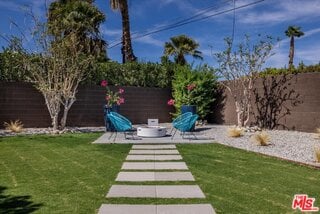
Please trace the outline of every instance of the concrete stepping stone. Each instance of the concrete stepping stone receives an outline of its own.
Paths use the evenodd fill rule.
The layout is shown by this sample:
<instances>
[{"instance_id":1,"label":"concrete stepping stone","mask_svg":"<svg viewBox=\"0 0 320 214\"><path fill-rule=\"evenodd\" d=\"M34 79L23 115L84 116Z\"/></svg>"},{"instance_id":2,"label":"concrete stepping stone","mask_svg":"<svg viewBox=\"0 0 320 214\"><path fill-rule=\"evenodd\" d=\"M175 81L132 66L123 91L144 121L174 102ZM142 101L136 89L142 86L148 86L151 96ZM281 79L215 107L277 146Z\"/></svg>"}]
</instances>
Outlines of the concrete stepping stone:
<instances>
[{"instance_id":1,"label":"concrete stepping stone","mask_svg":"<svg viewBox=\"0 0 320 214\"><path fill-rule=\"evenodd\" d=\"M179 154L178 150L132 150L128 153L131 154Z\"/></svg>"},{"instance_id":2,"label":"concrete stepping stone","mask_svg":"<svg viewBox=\"0 0 320 214\"><path fill-rule=\"evenodd\" d=\"M126 160L154 160L155 156L156 155L128 155L126 158Z\"/></svg>"},{"instance_id":3,"label":"concrete stepping stone","mask_svg":"<svg viewBox=\"0 0 320 214\"><path fill-rule=\"evenodd\" d=\"M154 170L155 168L155 162L124 162L121 168L123 170Z\"/></svg>"},{"instance_id":4,"label":"concrete stepping stone","mask_svg":"<svg viewBox=\"0 0 320 214\"><path fill-rule=\"evenodd\" d=\"M124 162L121 169L124 170L188 170L188 168L185 162Z\"/></svg>"},{"instance_id":5,"label":"concrete stepping stone","mask_svg":"<svg viewBox=\"0 0 320 214\"><path fill-rule=\"evenodd\" d=\"M102 204L99 210L98 214L157 214L157 209L156 205L135 205L109 204Z\"/></svg>"},{"instance_id":6,"label":"concrete stepping stone","mask_svg":"<svg viewBox=\"0 0 320 214\"><path fill-rule=\"evenodd\" d=\"M182 160L182 156L180 155L154 155L155 159L154 157L154 160Z\"/></svg>"},{"instance_id":7,"label":"concrete stepping stone","mask_svg":"<svg viewBox=\"0 0 320 214\"><path fill-rule=\"evenodd\" d=\"M121 197L134 198L205 198L205 196L198 185L112 185L106 197L109 198Z\"/></svg>"},{"instance_id":8,"label":"concrete stepping stone","mask_svg":"<svg viewBox=\"0 0 320 214\"><path fill-rule=\"evenodd\" d=\"M126 160L182 160L182 156L180 155L128 155L126 158Z\"/></svg>"},{"instance_id":9,"label":"concrete stepping stone","mask_svg":"<svg viewBox=\"0 0 320 214\"><path fill-rule=\"evenodd\" d=\"M176 205L156 205L157 210L157 214L215 214L215 212L211 204L178 204Z\"/></svg>"},{"instance_id":10,"label":"concrete stepping stone","mask_svg":"<svg viewBox=\"0 0 320 214\"><path fill-rule=\"evenodd\" d=\"M188 168L185 162L155 162L155 170L167 170L171 169L184 170L188 170Z\"/></svg>"},{"instance_id":11,"label":"concrete stepping stone","mask_svg":"<svg viewBox=\"0 0 320 214\"><path fill-rule=\"evenodd\" d=\"M126 213L135 214L200 214L198 213L205 214L215 214L215 212L211 204L185 204L163 205L137 205L115 204L103 204L100 208L98 214L128 214Z\"/></svg>"},{"instance_id":12,"label":"concrete stepping stone","mask_svg":"<svg viewBox=\"0 0 320 214\"><path fill-rule=\"evenodd\" d=\"M119 172L117 176L116 181L129 181L133 182L142 181L155 181L155 172Z\"/></svg>"},{"instance_id":13,"label":"concrete stepping stone","mask_svg":"<svg viewBox=\"0 0 320 214\"><path fill-rule=\"evenodd\" d=\"M109 198L123 197L132 198L156 198L156 190L155 185L112 185L106 197Z\"/></svg>"},{"instance_id":14,"label":"concrete stepping stone","mask_svg":"<svg viewBox=\"0 0 320 214\"><path fill-rule=\"evenodd\" d=\"M205 198L205 196L204 194L198 185L157 185L156 188L156 197L159 198Z\"/></svg>"},{"instance_id":15,"label":"concrete stepping stone","mask_svg":"<svg viewBox=\"0 0 320 214\"><path fill-rule=\"evenodd\" d=\"M190 172L155 172L155 181L195 181L194 177L193 176Z\"/></svg>"},{"instance_id":16,"label":"concrete stepping stone","mask_svg":"<svg viewBox=\"0 0 320 214\"><path fill-rule=\"evenodd\" d=\"M171 144L167 145L134 145L133 144L132 149L176 149L176 146Z\"/></svg>"},{"instance_id":17,"label":"concrete stepping stone","mask_svg":"<svg viewBox=\"0 0 320 214\"><path fill-rule=\"evenodd\" d=\"M131 182L144 181L194 181L194 178L190 172L120 172L117 177L115 181L127 181Z\"/></svg>"},{"instance_id":18,"label":"concrete stepping stone","mask_svg":"<svg viewBox=\"0 0 320 214\"><path fill-rule=\"evenodd\" d=\"M127 155L126 160L154 160L154 155Z\"/></svg>"}]
</instances>

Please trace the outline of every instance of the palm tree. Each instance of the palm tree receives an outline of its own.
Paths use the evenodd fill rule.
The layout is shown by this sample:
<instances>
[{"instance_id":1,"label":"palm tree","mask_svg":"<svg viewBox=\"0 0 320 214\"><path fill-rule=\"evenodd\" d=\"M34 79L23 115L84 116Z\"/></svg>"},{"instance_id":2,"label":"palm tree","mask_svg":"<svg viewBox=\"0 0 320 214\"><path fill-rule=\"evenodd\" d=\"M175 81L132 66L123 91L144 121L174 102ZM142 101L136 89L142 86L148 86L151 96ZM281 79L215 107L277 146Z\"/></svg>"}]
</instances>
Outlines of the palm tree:
<instances>
[{"instance_id":1,"label":"palm tree","mask_svg":"<svg viewBox=\"0 0 320 214\"><path fill-rule=\"evenodd\" d=\"M290 37L290 44L289 57L289 61L288 66L290 70L293 65L294 51L294 37L299 37L304 35L304 31L303 33L298 26L289 26L287 30L285 32L286 36Z\"/></svg>"},{"instance_id":2,"label":"palm tree","mask_svg":"<svg viewBox=\"0 0 320 214\"><path fill-rule=\"evenodd\" d=\"M178 35L180 36L172 37L170 38L170 42L166 42L165 44L164 51L164 56L168 57L169 56L173 56L176 63L181 65L185 65L186 63L185 55L190 55L195 58L203 60L202 53L196 49L200 46L199 45L196 41L191 38L186 36L187 35Z\"/></svg>"},{"instance_id":3,"label":"palm tree","mask_svg":"<svg viewBox=\"0 0 320 214\"><path fill-rule=\"evenodd\" d=\"M101 39L99 29L101 23L105 21L105 17L103 13L94 5L92 0L58 0L51 3L49 7L48 14L48 27L49 33L53 35L56 39L56 41L60 41L72 34L76 35L77 42L79 42L79 44L88 46L86 52L90 53L98 51L100 56L106 57L106 42ZM83 48L79 46L80 49L84 50Z\"/></svg>"},{"instance_id":4,"label":"palm tree","mask_svg":"<svg viewBox=\"0 0 320 214\"><path fill-rule=\"evenodd\" d=\"M128 62L136 61L136 57L133 52L131 40L130 29L129 13L128 8L127 0L110 0L110 5L113 10L120 10L120 11L122 18L122 48L121 48L123 59L123 63Z\"/></svg>"}]
</instances>

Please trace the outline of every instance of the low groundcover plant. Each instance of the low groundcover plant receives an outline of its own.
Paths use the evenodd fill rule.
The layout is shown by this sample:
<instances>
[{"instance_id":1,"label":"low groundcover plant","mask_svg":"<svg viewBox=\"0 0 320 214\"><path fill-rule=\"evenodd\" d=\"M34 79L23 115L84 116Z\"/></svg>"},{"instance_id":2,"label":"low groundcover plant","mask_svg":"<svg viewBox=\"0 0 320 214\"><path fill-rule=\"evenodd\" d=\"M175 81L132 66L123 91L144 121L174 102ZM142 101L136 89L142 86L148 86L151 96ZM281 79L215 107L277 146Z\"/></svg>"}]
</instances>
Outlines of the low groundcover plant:
<instances>
[{"instance_id":1,"label":"low groundcover plant","mask_svg":"<svg viewBox=\"0 0 320 214\"><path fill-rule=\"evenodd\" d=\"M320 147L319 146L317 147L314 148L316 162L320 163Z\"/></svg>"},{"instance_id":2,"label":"low groundcover plant","mask_svg":"<svg viewBox=\"0 0 320 214\"><path fill-rule=\"evenodd\" d=\"M243 135L243 130L241 128L237 127L231 127L233 128L229 128L228 131L228 136L231 137L235 137L233 138L240 137Z\"/></svg>"},{"instance_id":3,"label":"low groundcover plant","mask_svg":"<svg viewBox=\"0 0 320 214\"><path fill-rule=\"evenodd\" d=\"M314 136L316 139L320 139L320 128L317 128L315 134L315 136Z\"/></svg>"},{"instance_id":4,"label":"low groundcover plant","mask_svg":"<svg viewBox=\"0 0 320 214\"><path fill-rule=\"evenodd\" d=\"M23 127L23 125L21 121L20 120L17 120L13 121L8 122L10 123L4 122L4 125L5 129L13 132L18 133L22 131Z\"/></svg>"},{"instance_id":5,"label":"low groundcover plant","mask_svg":"<svg viewBox=\"0 0 320 214\"><path fill-rule=\"evenodd\" d=\"M263 146L268 146L269 144L270 138L268 134L266 132L262 131L262 132L256 134L252 136L252 140L258 144L258 145Z\"/></svg>"}]
</instances>

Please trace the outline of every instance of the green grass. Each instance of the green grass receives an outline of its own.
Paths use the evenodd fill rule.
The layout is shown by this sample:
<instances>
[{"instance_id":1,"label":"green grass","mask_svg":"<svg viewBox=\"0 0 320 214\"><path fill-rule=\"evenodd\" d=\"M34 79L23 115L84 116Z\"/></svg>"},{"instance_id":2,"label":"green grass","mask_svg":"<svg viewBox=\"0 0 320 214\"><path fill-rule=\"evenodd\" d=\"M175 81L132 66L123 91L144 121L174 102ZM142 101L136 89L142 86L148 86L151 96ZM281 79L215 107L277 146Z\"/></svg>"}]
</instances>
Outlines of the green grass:
<instances>
[{"instance_id":1,"label":"green grass","mask_svg":"<svg viewBox=\"0 0 320 214\"><path fill-rule=\"evenodd\" d=\"M205 193L208 201L213 204L215 210L219 213L292 213L291 205L294 194L303 193L316 198L316 206L320 207L320 170L297 165L289 162L276 159L237 149L232 148L217 144L196 145L178 145L178 149L195 177L197 182Z\"/></svg>"},{"instance_id":2,"label":"green grass","mask_svg":"<svg viewBox=\"0 0 320 214\"><path fill-rule=\"evenodd\" d=\"M131 146L129 145L94 145L90 143L101 134L78 134L76 135L65 135L57 137L47 136L18 137L0 138L0 213L7 213L23 209L23 213L29 213L34 210L37 213L95 213L96 211L105 200L105 196L116 176Z\"/></svg>"},{"instance_id":3,"label":"green grass","mask_svg":"<svg viewBox=\"0 0 320 214\"><path fill-rule=\"evenodd\" d=\"M178 149L195 177L197 182L164 182L160 184L199 184L207 199L130 199L126 198L116 199L106 199L105 196L112 184L121 184L114 181L131 146L123 144L94 145L90 143L101 134L69 134L55 137L51 136L39 136L0 138L0 213L8 213L23 208L25 213L35 212L36 213L95 213L102 203L142 203L146 204L179 203L212 203L218 213L292 213L291 205L294 194L303 193L316 198L316 206L320 206L320 171L273 158L263 156L253 153L227 147L218 144L188 145L178 145ZM146 184L155 184L153 181Z\"/></svg>"}]
</instances>

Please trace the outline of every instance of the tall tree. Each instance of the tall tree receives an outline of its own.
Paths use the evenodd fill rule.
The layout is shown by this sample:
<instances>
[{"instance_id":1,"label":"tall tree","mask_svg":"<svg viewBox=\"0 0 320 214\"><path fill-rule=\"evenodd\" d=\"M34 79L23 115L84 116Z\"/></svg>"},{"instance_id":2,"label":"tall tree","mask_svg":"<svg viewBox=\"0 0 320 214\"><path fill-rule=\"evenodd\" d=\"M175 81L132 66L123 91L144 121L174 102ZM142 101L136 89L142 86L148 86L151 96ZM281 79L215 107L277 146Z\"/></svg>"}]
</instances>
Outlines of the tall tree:
<instances>
[{"instance_id":1,"label":"tall tree","mask_svg":"<svg viewBox=\"0 0 320 214\"><path fill-rule=\"evenodd\" d=\"M285 32L286 36L290 38L290 44L289 57L289 61L288 66L290 70L293 65L294 51L294 37L300 37L304 35L304 31L303 33L298 26L289 26L287 30Z\"/></svg>"},{"instance_id":2,"label":"tall tree","mask_svg":"<svg viewBox=\"0 0 320 214\"><path fill-rule=\"evenodd\" d=\"M219 67L217 70L217 74L226 80L220 82L229 92L233 98L237 115L237 124L239 127L246 126L249 122L252 109L251 105L252 103L251 98L254 82L257 76L265 62L272 54L272 49L274 45L273 39L269 36L260 40L252 44L248 35L245 40L245 41L237 46L237 49L233 51L232 39L228 38L225 39L226 45L226 50L220 53L215 54Z\"/></svg>"},{"instance_id":3,"label":"tall tree","mask_svg":"<svg viewBox=\"0 0 320 214\"><path fill-rule=\"evenodd\" d=\"M202 53L196 49L200 46L199 45L196 41L191 38L186 36L187 35L178 35L180 36L172 37L170 38L170 42L166 42L165 44L164 51L164 57L173 56L176 63L181 65L185 65L186 63L185 55L190 55L195 58L203 60Z\"/></svg>"},{"instance_id":4,"label":"tall tree","mask_svg":"<svg viewBox=\"0 0 320 214\"><path fill-rule=\"evenodd\" d=\"M98 8L93 5L93 0L58 0L51 3L49 7L48 14L48 33L52 34L56 38L55 42L59 42L71 34L75 34L79 43L84 44L91 43L92 48L87 49L89 50L81 50L87 52L90 50L99 51L100 56L106 58L106 42L101 39L99 29L100 24L105 21L105 16ZM92 47L100 47L98 49Z\"/></svg>"},{"instance_id":5,"label":"tall tree","mask_svg":"<svg viewBox=\"0 0 320 214\"><path fill-rule=\"evenodd\" d=\"M33 82L35 87L41 92L44 97L47 108L51 118L53 130L57 130L58 128L65 129L68 112L75 101L78 88L81 81L85 79L88 72L93 69L102 50L101 43L102 41L99 35L99 25L104 19L104 15L94 6L90 0L60 0L52 3L48 12L48 22L40 23L39 18L30 13L34 26L30 30L32 39L35 50L24 50L23 64L29 75L29 79ZM59 119L62 114L61 120L59 125Z\"/></svg>"},{"instance_id":6,"label":"tall tree","mask_svg":"<svg viewBox=\"0 0 320 214\"><path fill-rule=\"evenodd\" d=\"M127 0L110 0L110 5L113 10L120 10L121 15L122 19L122 48L121 48L123 59L123 63L135 61L137 59L133 52L131 40L130 27L129 12L128 7Z\"/></svg>"}]
</instances>

